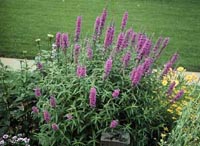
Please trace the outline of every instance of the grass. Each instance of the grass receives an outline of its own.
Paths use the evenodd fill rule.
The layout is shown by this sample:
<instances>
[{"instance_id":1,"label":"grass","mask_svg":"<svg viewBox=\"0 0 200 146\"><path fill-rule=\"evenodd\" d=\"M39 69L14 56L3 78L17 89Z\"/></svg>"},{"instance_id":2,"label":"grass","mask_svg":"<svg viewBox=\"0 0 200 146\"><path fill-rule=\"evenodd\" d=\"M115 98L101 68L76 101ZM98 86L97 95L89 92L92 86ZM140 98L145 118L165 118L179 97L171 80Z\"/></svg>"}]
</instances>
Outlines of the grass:
<instances>
[{"instance_id":1,"label":"grass","mask_svg":"<svg viewBox=\"0 0 200 146\"><path fill-rule=\"evenodd\" d=\"M165 37L170 36L170 43L164 53L164 55L161 59L161 62L166 62L170 57L176 51L180 54L179 65L186 67L186 69L193 71L200 71L200 56L199 58L200 50L200 42L199 44L200 36L200 0L122 0L48 0L0 0L0 56L23 58L22 52L27 51L24 57L32 58L36 55L38 51L34 40L41 37L43 48L47 48L47 44L46 42L48 33L54 34L59 31L64 32L68 32L72 38L74 33L76 17L79 15L83 15L83 22L82 37L91 34L93 31L93 27L96 16L100 14L106 5L108 9L108 20L114 19L114 20L119 31L122 16L125 10L129 12L128 27L133 26L135 31L145 30L149 34L154 33L154 37L156 38L161 35Z\"/></svg>"}]
</instances>

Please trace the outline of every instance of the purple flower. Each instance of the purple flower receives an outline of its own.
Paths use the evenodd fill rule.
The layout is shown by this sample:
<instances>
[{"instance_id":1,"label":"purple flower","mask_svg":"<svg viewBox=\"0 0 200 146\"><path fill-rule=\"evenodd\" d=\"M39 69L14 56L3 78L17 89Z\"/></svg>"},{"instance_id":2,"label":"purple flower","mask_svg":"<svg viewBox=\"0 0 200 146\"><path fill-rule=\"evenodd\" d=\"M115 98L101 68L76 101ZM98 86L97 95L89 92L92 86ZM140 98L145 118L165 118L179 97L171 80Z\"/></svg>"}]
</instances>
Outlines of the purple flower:
<instances>
[{"instance_id":1,"label":"purple flower","mask_svg":"<svg viewBox=\"0 0 200 146\"><path fill-rule=\"evenodd\" d=\"M43 113L43 117L46 123L50 122L50 118L51 120L49 112L45 110Z\"/></svg>"},{"instance_id":2,"label":"purple flower","mask_svg":"<svg viewBox=\"0 0 200 146\"><path fill-rule=\"evenodd\" d=\"M115 50L117 51L115 52L119 52L121 49L124 38L124 34L122 33L121 32L118 36L117 42Z\"/></svg>"},{"instance_id":3,"label":"purple flower","mask_svg":"<svg viewBox=\"0 0 200 146\"><path fill-rule=\"evenodd\" d=\"M144 71L142 64L141 66L140 64L137 68L132 70L130 77L131 81L133 86L138 84L140 81L143 75Z\"/></svg>"},{"instance_id":4,"label":"purple flower","mask_svg":"<svg viewBox=\"0 0 200 146\"><path fill-rule=\"evenodd\" d=\"M36 87L38 88L33 89L35 90L35 96L37 97L41 96L41 92L40 88Z\"/></svg>"},{"instance_id":5,"label":"purple flower","mask_svg":"<svg viewBox=\"0 0 200 146\"><path fill-rule=\"evenodd\" d=\"M97 16L94 27L94 33L93 40L96 41L98 35L100 30L100 21L101 21L99 16Z\"/></svg>"},{"instance_id":6,"label":"purple flower","mask_svg":"<svg viewBox=\"0 0 200 146\"><path fill-rule=\"evenodd\" d=\"M133 31L134 30L131 29L127 30L127 31L123 41L122 46L123 49L128 47L129 43L129 41L133 32Z\"/></svg>"},{"instance_id":7,"label":"purple flower","mask_svg":"<svg viewBox=\"0 0 200 146\"><path fill-rule=\"evenodd\" d=\"M144 72L148 72L153 62L153 59L151 58L146 58L143 64L143 66Z\"/></svg>"},{"instance_id":8,"label":"purple flower","mask_svg":"<svg viewBox=\"0 0 200 146\"><path fill-rule=\"evenodd\" d=\"M167 92L167 96L170 96L171 95L174 88L176 84L174 80L170 85Z\"/></svg>"},{"instance_id":9,"label":"purple flower","mask_svg":"<svg viewBox=\"0 0 200 146\"><path fill-rule=\"evenodd\" d=\"M131 52L130 51L126 51L128 52L123 56L122 60L124 68L125 67L127 67L131 58Z\"/></svg>"},{"instance_id":10,"label":"purple flower","mask_svg":"<svg viewBox=\"0 0 200 146\"><path fill-rule=\"evenodd\" d=\"M68 34L66 33L67 34L63 33L62 36L62 48L65 49L69 47L69 41Z\"/></svg>"},{"instance_id":11,"label":"purple flower","mask_svg":"<svg viewBox=\"0 0 200 146\"><path fill-rule=\"evenodd\" d=\"M164 66L163 73L162 71L162 76L166 75L170 70L170 69L172 66L172 62L171 61L167 62Z\"/></svg>"},{"instance_id":12,"label":"purple flower","mask_svg":"<svg viewBox=\"0 0 200 146\"><path fill-rule=\"evenodd\" d=\"M107 16L107 11L108 10L104 9L101 16L100 21L100 27L99 36L101 36L105 23Z\"/></svg>"},{"instance_id":13,"label":"purple flower","mask_svg":"<svg viewBox=\"0 0 200 146\"><path fill-rule=\"evenodd\" d=\"M120 91L121 90L117 89L113 91L115 92L112 93L112 97L115 98L117 98L119 96L120 92Z\"/></svg>"},{"instance_id":14,"label":"purple flower","mask_svg":"<svg viewBox=\"0 0 200 146\"><path fill-rule=\"evenodd\" d=\"M57 124L55 123L52 124L52 129L55 131L59 130L59 128Z\"/></svg>"},{"instance_id":15,"label":"purple flower","mask_svg":"<svg viewBox=\"0 0 200 146\"><path fill-rule=\"evenodd\" d=\"M132 34L131 41L131 46L134 47L136 40L137 33L133 32Z\"/></svg>"},{"instance_id":16,"label":"purple flower","mask_svg":"<svg viewBox=\"0 0 200 146\"><path fill-rule=\"evenodd\" d=\"M128 17L128 12L125 12L122 19L121 26L121 30L123 31L127 23Z\"/></svg>"},{"instance_id":17,"label":"purple flower","mask_svg":"<svg viewBox=\"0 0 200 146\"><path fill-rule=\"evenodd\" d=\"M50 103L51 107L55 108L56 106L56 100L54 96L50 96Z\"/></svg>"},{"instance_id":18,"label":"purple flower","mask_svg":"<svg viewBox=\"0 0 200 146\"><path fill-rule=\"evenodd\" d=\"M96 108L96 89L94 87L90 89L90 93L89 97L90 103L90 107L94 108L95 106Z\"/></svg>"},{"instance_id":19,"label":"purple flower","mask_svg":"<svg viewBox=\"0 0 200 146\"><path fill-rule=\"evenodd\" d=\"M110 124L110 128L116 128L117 127L119 123L118 120L112 120Z\"/></svg>"},{"instance_id":20,"label":"purple flower","mask_svg":"<svg viewBox=\"0 0 200 146\"><path fill-rule=\"evenodd\" d=\"M80 45L76 44L75 43L74 50L74 55L77 56L79 55L80 51Z\"/></svg>"},{"instance_id":21,"label":"purple flower","mask_svg":"<svg viewBox=\"0 0 200 146\"><path fill-rule=\"evenodd\" d=\"M163 42L161 50L162 49L163 49L168 45L169 41L169 37L168 37L166 38L165 38Z\"/></svg>"},{"instance_id":22,"label":"purple flower","mask_svg":"<svg viewBox=\"0 0 200 146\"><path fill-rule=\"evenodd\" d=\"M88 41L87 46L87 57L90 59L94 58L93 57L93 51Z\"/></svg>"},{"instance_id":23,"label":"purple flower","mask_svg":"<svg viewBox=\"0 0 200 146\"><path fill-rule=\"evenodd\" d=\"M57 32L56 37L56 44L57 48L60 48L61 42L61 33L59 32Z\"/></svg>"},{"instance_id":24,"label":"purple flower","mask_svg":"<svg viewBox=\"0 0 200 146\"><path fill-rule=\"evenodd\" d=\"M107 60L104 67L104 72L105 74L104 79L108 76L112 68L112 59L110 58L108 59Z\"/></svg>"},{"instance_id":25,"label":"purple flower","mask_svg":"<svg viewBox=\"0 0 200 146\"><path fill-rule=\"evenodd\" d=\"M75 37L75 42L79 42L78 41L80 37L81 30L82 18L83 17L79 16L77 18L76 24Z\"/></svg>"},{"instance_id":26,"label":"purple flower","mask_svg":"<svg viewBox=\"0 0 200 146\"><path fill-rule=\"evenodd\" d=\"M86 66L82 66L78 65L77 68L77 72L76 73L79 78L81 77L85 77L86 75Z\"/></svg>"},{"instance_id":27,"label":"purple flower","mask_svg":"<svg viewBox=\"0 0 200 146\"><path fill-rule=\"evenodd\" d=\"M68 119L66 120L72 120L73 118L72 114L67 114L64 116Z\"/></svg>"},{"instance_id":28,"label":"purple flower","mask_svg":"<svg viewBox=\"0 0 200 146\"><path fill-rule=\"evenodd\" d=\"M139 60L142 60L143 57L147 57L150 53L151 45L151 41L150 40L146 38L146 40L141 49L138 50L139 52L137 56L138 61Z\"/></svg>"},{"instance_id":29,"label":"purple flower","mask_svg":"<svg viewBox=\"0 0 200 146\"><path fill-rule=\"evenodd\" d=\"M172 102L174 102L181 98L183 96L184 92L184 90L180 90L173 99Z\"/></svg>"},{"instance_id":30,"label":"purple flower","mask_svg":"<svg viewBox=\"0 0 200 146\"><path fill-rule=\"evenodd\" d=\"M104 41L104 46L105 50L111 45L114 37L114 27L110 26L110 28L109 26L106 32L106 35Z\"/></svg>"},{"instance_id":31,"label":"purple flower","mask_svg":"<svg viewBox=\"0 0 200 146\"><path fill-rule=\"evenodd\" d=\"M76 44L75 43L74 50L74 59L76 64L78 62L78 58L80 51L80 45Z\"/></svg>"},{"instance_id":32,"label":"purple flower","mask_svg":"<svg viewBox=\"0 0 200 146\"><path fill-rule=\"evenodd\" d=\"M178 57L178 54L176 52L172 57L170 61L171 61L172 65L173 64L177 61Z\"/></svg>"},{"instance_id":33,"label":"purple flower","mask_svg":"<svg viewBox=\"0 0 200 146\"><path fill-rule=\"evenodd\" d=\"M32 107L32 112L35 113L39 113L39 109L35 106Z\"/></svg>"},{"instance_id":34,"label":"purple flower","mask_svg":"<svg viewBox=\"0 0 200 146\"><path fill-rule=\"evenodd\" d=\"M155 51L156 53L159 48L163 39L162 37L159 37L153 49L154 53Z\"/></svg>"},{"instance_id":35,"label":"purple flower","mask_svg":"<svg viewBox=\"0 0 200 146\"><path fill-rule=\"evenodd\" d=\"M44 65L40 62L36 62L38 63L36 65L38 70L42 70L43 66Z\"/></svg>"},{"instance_id":36,"label":"purple flower","mask_svg":"<svg viewBox=\"0 0 200 146\"><path fill-rule=\"evenodd\" d=\"M145 42L146 42L146 38L147 38L144 34L140 33L138 33L138 37L137 46L136 52L138 53L142 48Z\"/></svg>"}]
</instances>

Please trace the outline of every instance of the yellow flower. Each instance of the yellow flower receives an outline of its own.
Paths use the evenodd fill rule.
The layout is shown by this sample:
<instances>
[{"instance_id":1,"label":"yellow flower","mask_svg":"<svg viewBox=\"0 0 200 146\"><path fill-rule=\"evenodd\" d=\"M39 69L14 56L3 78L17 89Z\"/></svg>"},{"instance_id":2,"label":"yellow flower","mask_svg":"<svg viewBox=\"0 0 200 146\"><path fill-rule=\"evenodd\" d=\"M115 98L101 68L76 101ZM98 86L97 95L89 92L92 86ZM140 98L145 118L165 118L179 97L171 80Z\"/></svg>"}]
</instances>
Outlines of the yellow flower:
<instances>
[{"instance_id":1,"label":"yellow flower","mask_svg":"<svg viewBox=\"0 0 200 146\"><path fill-rule=\"evenodd\" d=\"M168 132L168 130L169 132L168 127L164 127L164 131Z\"/></svg>"},{"instance_id":2,"label":"yellow flower","mask_svg":"<svg viewBox=\"0 0 200 146\"><path fill-rule=\"evenodd\" d=\"M165 133L161 133L161 137L164 138L166 137L166 134Z\"/></svg>"},{"instance_id":3,"label":"yellow flower","mask_svg":"<svg viewBox=\"0 0 200 146\"><path fill-rule=\"evenodd\" d=\"M163 80L162 83L163 86L166 86L168 82L166 81L168 80Z\"/></svg>"},{"instance_id":4,"label":"yellow flower","mask_svg":"<svg viewBox=\"0 0 200 146\"><path fill-rule=\"evenodd\" d=\"M179 72L184 72L186 70L182 67L178 67L177 70Z\"/></svg>"},{"instance_id":5,"label":"yellow flower","mask_svg":"<svg viewBox=\"0 0 200 146\"><path fill-rule=\"evenodd\" d=\"M171 113L173 113L173 110L169 109L167 111Z\"/></svg>"}]
</instances>

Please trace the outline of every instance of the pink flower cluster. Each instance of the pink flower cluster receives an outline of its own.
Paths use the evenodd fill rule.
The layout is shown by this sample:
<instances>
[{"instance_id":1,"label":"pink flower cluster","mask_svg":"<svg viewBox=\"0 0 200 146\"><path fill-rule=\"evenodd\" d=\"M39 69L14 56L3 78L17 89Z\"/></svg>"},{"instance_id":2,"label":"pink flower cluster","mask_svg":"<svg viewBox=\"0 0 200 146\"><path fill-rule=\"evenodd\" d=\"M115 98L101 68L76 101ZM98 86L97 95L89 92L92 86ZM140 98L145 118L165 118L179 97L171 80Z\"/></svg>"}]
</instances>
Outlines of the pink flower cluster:
<instances>
[{"instance_id":1,"label":"pink flower cluster","mask_svg":"<svg viewBox=\"0 0 200 146\"><path fill-rule=\"evenodd\" d=\"M116 128L118 126L119 122L118 120L112 120L110 124L110 128Z\"/></svg>"},{"instance_id":2,"label":"pink flower cluster","mask_svg":"<svg viewBox=\"0 0 200 146\"><path fill-rule=\"evenodd\" d=\"M86 66L82 66L78 65L77 68L77 69L76 73L79 78L81 77L85 77L86 75Z\"/></svg>"},{"instance_id":3,"label":"pink flower cluster","mask_svg":"<svg viewBox=\"0 0 200 146\"><path fill-rule=\"evenodd\" d=\"M95 106L96 108L96 89L94 87L90 89L89 102L90 100L90 107L94 108Z\"/></svg>"},{"instance_id":4,"label":"pink flower cluster","mask_svg":"<svg viewBox=\"0 0 200 146\"><path fill-rule=\"evenodd\" d=\"M113 99L114 98L117 98L118 97L120 93L120 89L115 89L112 94Z\"/></svg>"}]
</instances>

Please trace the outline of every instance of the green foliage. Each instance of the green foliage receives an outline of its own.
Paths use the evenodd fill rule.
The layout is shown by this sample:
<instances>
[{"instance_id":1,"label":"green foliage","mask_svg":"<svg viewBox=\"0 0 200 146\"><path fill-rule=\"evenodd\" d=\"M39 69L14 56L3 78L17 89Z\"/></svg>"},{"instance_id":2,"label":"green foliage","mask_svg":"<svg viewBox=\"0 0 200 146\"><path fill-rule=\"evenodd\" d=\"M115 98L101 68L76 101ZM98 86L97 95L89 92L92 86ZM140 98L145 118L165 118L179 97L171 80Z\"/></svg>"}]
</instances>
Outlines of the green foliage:
<instances>
[{"instance_id":1,"label":"green foliage","mask_svg":"<svg viewBox=\"0 0 200 146\"><path fill-rule=\"evenodd\" d=\"M98 145L100 141L100 136L103 131L113 131L109 126L112 120L119 120L120 125L116 128L120 131L128 132L131 136L132 144L137 145L156 145L157 141L155 139L160 140L160 133L165 126L171 128L172 124L171 114L167 112L168 105L160 103L166 102L165 92L164 94L160 81L158 80L159 74L157 73L146 73L138 86L131 86L130 74L131 70L138 65L134 59L134 52L129 67L123 69L121 58L127 50L127 49L133 52L132 48L128 48L113 57L113 67L107 79L103 79L105 61L109 57L112 47L103 53L101 43L92 45L94 57L91 60L86 57L86 48L83 42L82 44L79 59L79 65L86 65L87 71L87 76L80 78L76 75L77 64L73 62L73 45L67 49L67 53L65 56L61 49L57 49L57 58L52 59L50 56L51 53L43 50L39 60L43 64L43 68L40 71L41 79L36 86L41 88L42 94L38 99L37 107L41 110L37 115L40 119L40 131L37 135L41 145L47 146L52 145L88 145ZM91 87L95 87L97 91L97 100L95 109L89 106L89 94ZM43 113L46 109L51 114L51 119L49 123L44 122ZM54 95L57 103L56 107L51 107L49 97ZM116 99L112 97L112 92L116 89L120 89L120 95ZM59 127L59 131L54 131L51 126L55 122ZM68 120L65 115L70 113L74 119Z\"/></svg>"},{"instance_id":2,"label":"green foliage","mask_svg":"<svg viewBox=\"0 0 200 146\"><path fill-rule=\"evenodd\" d=\"M4 134L14 135L14 134L18 133L22 133L29 137L29 136L33 136L33 132L38 130L37 129L38 124L37 120L33 120L33 115L32 117L31 110L32 106L36 104L36 99L33 93L33 88L36 80L36 74L33 74L33 72L29 72L27 66L26 62L21 62L22 67L20 72L15 72L11 71L5 66L1 63L0 70L0 137Z\"/></svg>"},{"instance_id":3,"label":"green foliage","mask_svg":"<svg viewBox=\"0 0 200 146\"><path fill-rule=\"evenodd\" d=\"M175 128L172 131L169 135L168 139L165 144L164 142L162 145L171 146L192 146L199 146L200 144L200 108L199 103L200 105L200 100L199 89L198 89L194 92L196 92L196 96L195 100L192 100L184 109L180 118L177 120Z\"/></svg>"}]
</instances>

